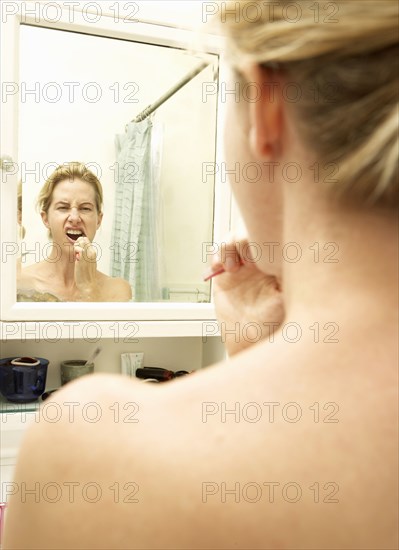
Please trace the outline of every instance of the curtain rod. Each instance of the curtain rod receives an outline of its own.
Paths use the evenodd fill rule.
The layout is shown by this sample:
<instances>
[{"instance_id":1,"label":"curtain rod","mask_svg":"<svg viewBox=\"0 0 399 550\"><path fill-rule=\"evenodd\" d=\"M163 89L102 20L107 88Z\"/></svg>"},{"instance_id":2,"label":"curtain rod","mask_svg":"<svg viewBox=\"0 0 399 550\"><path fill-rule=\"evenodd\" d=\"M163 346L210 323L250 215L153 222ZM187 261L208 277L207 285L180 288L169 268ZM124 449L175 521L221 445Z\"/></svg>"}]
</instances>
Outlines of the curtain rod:
<instances>
[{"instance_id":1,"label":"curtain rod","mask_svg":"<svg viewBox=\"0 0 399 550\"><path fill-rule=\"evenodd\" d=\"M203 70L211 64L210 62L204 62L188 74L182 79L174 86L168 91L164 94L156 101L148 106L139 114L130 122L140 122L147 118L151 114L160 106L196 76Z\"/></svg>"}]
</instances>

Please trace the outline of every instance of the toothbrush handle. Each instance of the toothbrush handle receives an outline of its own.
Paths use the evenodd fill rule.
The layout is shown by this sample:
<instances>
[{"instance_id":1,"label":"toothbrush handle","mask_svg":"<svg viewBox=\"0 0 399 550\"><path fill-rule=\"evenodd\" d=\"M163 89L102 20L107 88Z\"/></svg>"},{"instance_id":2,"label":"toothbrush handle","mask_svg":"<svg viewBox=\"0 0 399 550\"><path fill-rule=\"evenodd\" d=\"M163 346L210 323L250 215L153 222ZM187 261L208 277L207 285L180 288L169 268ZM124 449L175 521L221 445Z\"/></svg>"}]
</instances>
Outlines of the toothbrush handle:
<instances>
[{"instance_id":1,"label":"toothbrush handle","mask_svg":"<svg viewBox=\"0 0 399 550\"><path fill-rule=\"evenodd\" d=\"M204 282L206 282L214 277L219 275L225 272L225 270L222 266L220 269L208 274L204 277ZM244 262L241 257L239 263L240 266L244 265Z\"/></svg>"},{"instance_id":2,"label":"toothbrush handle","mask_svg":"<svg viewBox=\"0 0 399 550\"><path fill-rule=\"evenodd\" d=\"M88 359L85 364L86 365L87 365L93 362L96 357L97 357L101 350L101 348L96 348L92 354Z\"/></svg>"},{"instance_id":3,"label":"toothbrush handle","mask_svg":"<svg viewBox=\"0 0 399 550\"><path fill-rule=\"evenodd\" d=\"M215 271L208 275L204 278L204 282L206 282L216 276L221 274L225 272L224 268L220 268L219 270Z\"/></svg>"}]
</instances>

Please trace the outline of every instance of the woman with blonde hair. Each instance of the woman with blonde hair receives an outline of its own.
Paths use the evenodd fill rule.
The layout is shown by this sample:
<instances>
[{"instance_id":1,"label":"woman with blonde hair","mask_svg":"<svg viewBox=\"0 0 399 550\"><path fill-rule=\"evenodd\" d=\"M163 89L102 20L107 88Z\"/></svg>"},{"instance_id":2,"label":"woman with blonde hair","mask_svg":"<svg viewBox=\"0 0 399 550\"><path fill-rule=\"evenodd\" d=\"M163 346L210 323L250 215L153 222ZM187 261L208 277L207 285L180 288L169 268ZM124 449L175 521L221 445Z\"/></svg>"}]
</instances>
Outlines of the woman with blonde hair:
<instances>
[{"instance_id":1,"label":"woman with blonde hair","mask_svg":"<svg viewBox=\"0 0 399 550\"><path fill-rule=\"evenodd\" d=\"M99 423L86 422L77 410L72 425L65 414L59 424L38 423L27 436L16 474L17 485L44 487L51 482L75 488L73 500L62 490L56 499L12 497L6 527L5 548L324 549L394 549L398 547L398 374L398 233L397 228L398 166L397 100L398 76L397 1L289 2L277 1L216 3L232 74L229 91L237 82L243 94L238 105L230 94L227 99L226 163L256 166L263 170L263 181L246 178L231 182L245 222L253 256L243 252L243 242L231 243L212 267L217 272L222 265L226 272L215 276L215 300L230 360L157 388L107 375L72 384L53 397L54 402L97 402L103 414ZM136 407L129 419L115 414L115 398L121 408L134 401ZM83 492L91 482L93 494Z\"/></svg>"},{"instance_id":2,"label":"woman with blonde hair","mask_svg":"<svg viewBox=\"0 0 399 550\"><path fill-rule=\"evenodd\" d=\"M47 258L22 270L19 275L17 283L19 301L33 300L38 301L127 301L131 299L131 289L129 283L123 279L110 277L97 270L97 252L93 242L96 231L100 227L103 215L102 209L103 199L102 186L96 175L80 162L70 162L59 166L48 178L40 192L38 203L43 223L48 229L49 236L52 241L52 248Z\"/></svg>"}]
</instances>

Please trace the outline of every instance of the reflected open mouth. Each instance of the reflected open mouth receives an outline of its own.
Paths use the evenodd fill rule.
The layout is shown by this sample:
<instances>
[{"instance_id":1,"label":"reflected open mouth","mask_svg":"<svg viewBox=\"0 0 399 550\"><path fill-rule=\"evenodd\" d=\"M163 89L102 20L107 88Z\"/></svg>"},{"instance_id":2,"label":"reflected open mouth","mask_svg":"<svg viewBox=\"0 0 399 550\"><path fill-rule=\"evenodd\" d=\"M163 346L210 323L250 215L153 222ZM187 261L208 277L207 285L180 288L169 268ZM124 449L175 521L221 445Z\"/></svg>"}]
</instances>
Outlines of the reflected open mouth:
<instances>
[{"instance_id":1,"label":"reflected open mouth","mask_svg":"<svg viewBox=\"0 0 399 550\"><path fill-rule=\"evenodd\" d=\"M80 230L67 230L66 233L67 237L71 240L75 242L79 237L83 237L86 235Z\"/></svg>"}]
</instances>

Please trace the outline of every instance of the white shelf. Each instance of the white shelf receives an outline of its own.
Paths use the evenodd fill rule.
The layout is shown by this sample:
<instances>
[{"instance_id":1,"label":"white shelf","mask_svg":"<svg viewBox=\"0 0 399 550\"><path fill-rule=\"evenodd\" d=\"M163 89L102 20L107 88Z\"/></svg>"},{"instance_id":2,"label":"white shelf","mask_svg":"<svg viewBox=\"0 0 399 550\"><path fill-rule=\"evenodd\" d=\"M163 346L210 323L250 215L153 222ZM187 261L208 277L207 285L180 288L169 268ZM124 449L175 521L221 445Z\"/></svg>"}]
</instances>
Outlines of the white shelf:
<instances>
[{"instance_id":1,"label":"white shelf","mask_svg":"<svg viewBox=\"0 0 399 550\"><path fill-rule=\"evenodd\" d=\"M209 320L165 321L29 321L0 322L0 340L4 342L13 340L55 343L61 340L73 341L78 340L97 341L101 338L109 338L115 342L136 343L142 338L189 337L202 337L205 342L208 338L221 336L217 321L210 319Z\"/></svg>"}]
</instances>

